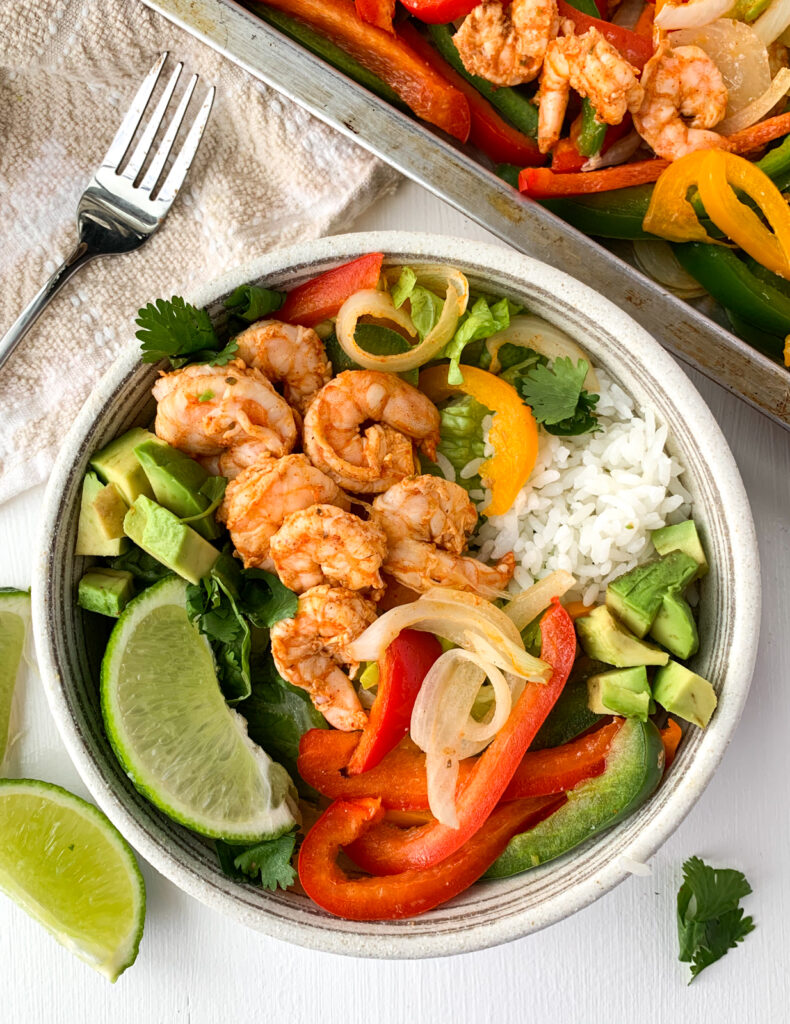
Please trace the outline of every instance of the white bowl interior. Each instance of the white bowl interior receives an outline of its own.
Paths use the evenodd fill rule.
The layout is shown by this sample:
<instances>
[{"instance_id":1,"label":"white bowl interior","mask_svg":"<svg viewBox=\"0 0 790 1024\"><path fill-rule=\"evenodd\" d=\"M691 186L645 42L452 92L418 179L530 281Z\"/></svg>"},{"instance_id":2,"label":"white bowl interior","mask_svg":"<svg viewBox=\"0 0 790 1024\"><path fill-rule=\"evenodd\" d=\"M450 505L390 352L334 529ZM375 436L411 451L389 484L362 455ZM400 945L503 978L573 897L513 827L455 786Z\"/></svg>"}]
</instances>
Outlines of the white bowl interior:
<instances>
[{"instance_id":1,"label":"white bowl interior","mask_svg":"<svg viewBox=\"0 0 790 1024\"><path fill-rule=\"evenodd\" d=\"M550 267L502 248L441 237L391 232L341 236L276 252L240 268L191 298L218 314L222 299L240 282L289 287L365 252L384 251L389 263L448 262L461 268L477 288L509 297L565 329L643 405L670 427L669 447L687 469L684 478L713 568L703 582L700 625L701 647L694 668L713 681L719 693L719 707L708 730L690 729L668 778L643 808L624 823L557 860L520 876L478 884L448 904L414 920L363 924L334 919L298 893L270 893L231 881L221 873L212 848L200 838L170 821L138 794L115 759L106 740L98 704L98 667L106 635L95 617L84 616L75 601L84 560L73 556L81 482L91 453L128 427L149 424L155 408L150 394L155 368L141 364L135 340L92 396L66 440L48 489L34 594L34 619L39 657L52 709L68 748L95 799L144 857L186 891L253 927L305 946L360 956L415 957L465 952L521 936L558 920L591 902L627 876L620 855L642 861L652 854L680 822L708 782L734 730L748 690L759 631L759 570L753 524L743 486L726 442L700 396L669 356L635 323L608 300Z\"/></svg>"}]
</instances>

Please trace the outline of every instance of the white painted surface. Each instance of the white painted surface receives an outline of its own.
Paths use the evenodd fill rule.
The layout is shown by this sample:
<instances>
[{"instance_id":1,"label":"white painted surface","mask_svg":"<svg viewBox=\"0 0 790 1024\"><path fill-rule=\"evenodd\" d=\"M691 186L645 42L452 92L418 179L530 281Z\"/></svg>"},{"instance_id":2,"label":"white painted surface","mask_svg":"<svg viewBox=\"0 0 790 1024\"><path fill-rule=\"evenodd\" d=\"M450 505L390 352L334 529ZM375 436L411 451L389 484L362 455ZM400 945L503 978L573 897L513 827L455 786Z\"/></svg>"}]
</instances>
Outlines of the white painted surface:
<instances>
[{"instance_id":1,"label":"white painted surface","mask_svg":"<svg viewBox=\"0 0 790 1024\"><path fill-rule=\"evenodd\" d=\"M550 1021L556 1024L663 1024L674 1020L696 1024L781 1024L790 1020L790 979L786 946L790 913L790 822L786 802L790 755L787 733L790 723L790 603L786 581L790 573L790 435L696 375L695 380L729 439L752 501L763 561L764 601L762 640L751 697L739 729L715 779L677 833L652 860L652 877L634 877L585 911L544 932L504 947L450 959L415 962L355 961L284 945L239 927L194 902L143 864L149 896L146 930L137 964L113 987L58 946L9 901L0 896L0 1021L139 1024L254 1022L342 1024L425 1024ZM744 869L756 892L746 902L759 927L744 943L687 988L687 969L676 961L674 902L683 859L696 852L714 863ZM21 684L21 736L11 755L9 774L49 779L88 796L60 744L37 675L31 670ZM357 222L353 227L419 229L491 240L489 234L415 186L408 183ZM28 585L42 488L0 507L0 585Z\"/></svg>"}]
</instances>

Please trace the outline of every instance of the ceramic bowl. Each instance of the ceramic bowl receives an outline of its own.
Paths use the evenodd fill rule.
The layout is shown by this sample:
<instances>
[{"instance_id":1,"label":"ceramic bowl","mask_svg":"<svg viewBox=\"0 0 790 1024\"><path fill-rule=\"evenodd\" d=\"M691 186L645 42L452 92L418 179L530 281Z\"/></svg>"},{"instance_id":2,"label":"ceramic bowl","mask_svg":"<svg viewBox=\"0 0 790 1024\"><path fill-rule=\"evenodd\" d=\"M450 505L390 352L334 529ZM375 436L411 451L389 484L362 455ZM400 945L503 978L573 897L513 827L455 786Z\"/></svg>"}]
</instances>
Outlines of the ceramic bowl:
<instances>
[{"instance_id":1,"label":"ceramic bowl","mask_svg":"<svg viewBox=\"0 0 790 1024\"><path fill-rule=\"evenodd\" d=\"M748 691L756 653L760 616L760 578L754 527L745 491L726 441L700 395L669 355L638 325L609 300L553 268L505 248L439 236L390 232L349 234L287 248L249 262L191 297L195 304L221 310L221 300L238 284L252 282L288 288L363 253L382 250L392 263L447 262L460 268L479 289L510 297L567 331L669 430L668 446L685 467L685 483L693 498L694 517L702 531L712 568L703 585L700 630L702 645L694 667L716 684L719 706L707 730L689 729L668 778L636 815L560 859L517 877L477 884L456 899L420 917L408 921L357 923L332 918L299 893L268 893L223 877L210 844L166 818L136 791L113 756L103 728L98 699L98 667L106 634L97 635L96 617L84 617L74 598L84 562L74 554L81 482L90 454L130 426L149 423L155 410L150 391L157 371L141 362L130 324L130 345L91 396L66 439L47 491L34 588L34 621L40 665L52 710L66 746L91 793L116 826L151 864L186 892L241 922L276 937L317 949L359 956L409 958L453 954L482 948L523 936L562 919L603 895L627 876L627 859L645 861L673 832L709 782L734 731ZM155 297L141 294L140 305Z\"/></svg>"}]
</instances>

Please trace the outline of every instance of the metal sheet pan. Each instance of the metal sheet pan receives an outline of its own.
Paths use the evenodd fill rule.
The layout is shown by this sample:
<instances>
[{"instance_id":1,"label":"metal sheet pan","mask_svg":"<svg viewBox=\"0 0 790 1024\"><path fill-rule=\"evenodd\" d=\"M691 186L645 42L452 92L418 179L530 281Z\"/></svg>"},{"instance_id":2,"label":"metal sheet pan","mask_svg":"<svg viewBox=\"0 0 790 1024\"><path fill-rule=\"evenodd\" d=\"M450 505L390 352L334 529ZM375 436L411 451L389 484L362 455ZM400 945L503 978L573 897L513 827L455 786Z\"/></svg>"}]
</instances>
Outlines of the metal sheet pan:
<instances>
[{"instance_id":1,"label":"metal sheet pan","mask_svg":"<svg viewBox=\"0 0 790 1024\"><path fill-rule=\"evenodd\" d=\"M430 127L397 110L231 0L143 0L149 6L363 146L518 249L571 274L605 294L633 316L673 354L790 430L790 373L689 304L681 301L617 256L511 188L464 150Z\"/></svg>"}]
</instances>

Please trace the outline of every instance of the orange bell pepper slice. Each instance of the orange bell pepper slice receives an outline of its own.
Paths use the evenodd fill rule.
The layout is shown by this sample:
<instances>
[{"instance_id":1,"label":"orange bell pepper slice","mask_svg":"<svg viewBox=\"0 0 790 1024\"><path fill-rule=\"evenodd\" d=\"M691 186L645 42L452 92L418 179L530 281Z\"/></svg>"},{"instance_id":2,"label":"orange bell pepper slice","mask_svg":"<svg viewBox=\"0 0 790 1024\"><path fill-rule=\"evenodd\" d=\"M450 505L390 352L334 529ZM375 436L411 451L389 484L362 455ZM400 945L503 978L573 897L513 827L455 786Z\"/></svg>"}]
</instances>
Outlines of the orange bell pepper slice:
<instances>
[{"instance_id":1,"label":"orange bell pepper slice","mask_svg":"<svg viewBox=\"0 0 790 1024\"><path fill-rule=\"evenodd\" d=\"M538 435L537 424L531 411L511 385L495 375L475 367L460 365L463 382L457 385L448 384L448 364L439 364L420 372L419 387L436 404L459 392L471 396L494 413L488 440L496 453L480 467L480 474L491 491L491 501L484 511L487 516L502 515L508 511L534 468L538 451Z\"/></svg>"},{"instance_id":2,"label":"orange bell pepper slice","mask_svg":"<svg viewBox=\"0 0 790 1024\"><path fill-rule=\"evenodd\" d=\"M356 11L361 20L377 27L394 35L393 20L395 12L395 0L355 0Z\"/></svg>"},{"instance_id":3,"label":"orange bell pepper slice","mask_svg":"<svg viewBox=\"0 0 790 1024\"><path fill-rule=\"evenodd\" d=\"M665 762L664 771L666 772L674 761L678 746L682 738L682 731L679 725L675 720L670 718L665 726L660 733L665 753Z\"/></svg>"}]
</instances>

